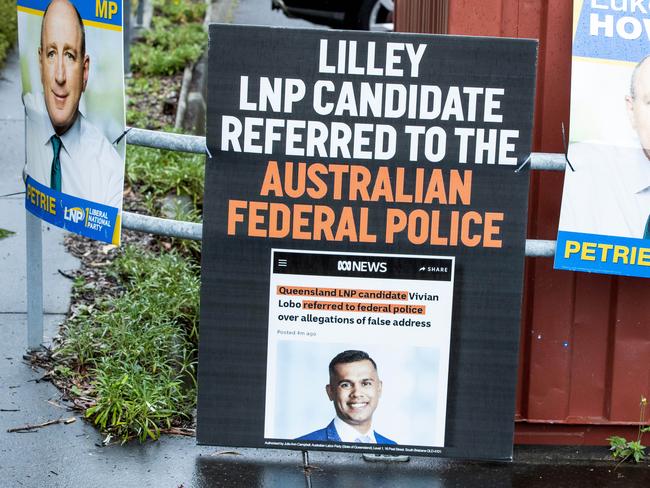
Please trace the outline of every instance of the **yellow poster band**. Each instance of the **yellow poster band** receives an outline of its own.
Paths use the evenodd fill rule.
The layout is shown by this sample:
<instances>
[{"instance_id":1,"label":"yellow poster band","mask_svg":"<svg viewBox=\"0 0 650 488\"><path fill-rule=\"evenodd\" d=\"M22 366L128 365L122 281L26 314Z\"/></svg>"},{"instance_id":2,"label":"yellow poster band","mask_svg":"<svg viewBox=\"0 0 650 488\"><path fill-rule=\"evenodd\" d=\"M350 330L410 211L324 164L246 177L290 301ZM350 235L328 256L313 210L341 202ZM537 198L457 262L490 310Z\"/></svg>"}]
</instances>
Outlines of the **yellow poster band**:
<instances>
[{"instance_id":1,"label":"yellow poster band","mask_svg":"<svg viewBox=\"0 0 650 488\"><path fill-rule=\"evenodd\" d=\"M573 34L572 39L575 40L579 18L580 12L582 11L583 1L584 0L573 0Z\"/></svg>"},{"instance_id":2,"label":"yellow poster band","mask_svg":"<svg viewBox=\"0 0 650 488\"><path fill-rule=\"evenodd\" d=\"M121 236L121 210L117 215L114 225L114 232L112 238L112 244L116 246L120 246Z\"/></svg>"},{"instance_id":3,"label":"yellow poster band","mask_svg":"<svg viewBox=\"0 0 650 488\"><path fill-rule=\"evenodd\" d=\"M122 26L113 25L100 22L82 19L85 26L92 27L120 32L122 31ZM43 11L42 11L21 6L17 6L17 11L33 15L43 16Z\"/></svg>"},{"instance_id":4,"label":"yellow poster band","mask_svg":"<svg viewBox=\"0 0 650 488\"><path fill-rule=\"evenodd\" d=\"M578 56L573 56L571 61L577 61L597 64L601 64L621 66L632 66L632 67L636 66L637 62L632 61L618 60L599 58L586 57Z\"/></svg>"}]
</instances>

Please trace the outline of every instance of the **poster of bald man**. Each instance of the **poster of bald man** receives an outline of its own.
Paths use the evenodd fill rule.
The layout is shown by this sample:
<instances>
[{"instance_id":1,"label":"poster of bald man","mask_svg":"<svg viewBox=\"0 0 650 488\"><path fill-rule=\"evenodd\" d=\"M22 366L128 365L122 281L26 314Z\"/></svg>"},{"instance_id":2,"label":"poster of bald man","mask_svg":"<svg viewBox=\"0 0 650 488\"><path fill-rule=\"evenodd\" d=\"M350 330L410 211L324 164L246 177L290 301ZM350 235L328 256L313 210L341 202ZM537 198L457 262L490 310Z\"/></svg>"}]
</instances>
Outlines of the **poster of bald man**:
<instances>
[{"instance_id":1,"label":"poster of bald man","mask_svg":"<svg viewBox=\"0 0 650 488\"><path fill-rule=\"evenodd\" d=\"M28 211L49 223L88 237L118 245L120 240L125 148L125 121L122 16L122 0L101 0L91 2L80 0L17 0L20 60L23 92L22 96L26 117L26 161L24 172L26 187L25 205Z\"/></svg>"},{"instance_id":2,"label":"poster of bald man","mask_svg":"<svg viewBox=\"0 0 650 488\"><path fill-rule=\"evenodd\" d=\"M570 138L555 261L555 268L650 278L650 47L646 31L650 12L637 2L624 2L616 6L612 3L575 0L571 101Z\"/></svg>"}]
</instances>

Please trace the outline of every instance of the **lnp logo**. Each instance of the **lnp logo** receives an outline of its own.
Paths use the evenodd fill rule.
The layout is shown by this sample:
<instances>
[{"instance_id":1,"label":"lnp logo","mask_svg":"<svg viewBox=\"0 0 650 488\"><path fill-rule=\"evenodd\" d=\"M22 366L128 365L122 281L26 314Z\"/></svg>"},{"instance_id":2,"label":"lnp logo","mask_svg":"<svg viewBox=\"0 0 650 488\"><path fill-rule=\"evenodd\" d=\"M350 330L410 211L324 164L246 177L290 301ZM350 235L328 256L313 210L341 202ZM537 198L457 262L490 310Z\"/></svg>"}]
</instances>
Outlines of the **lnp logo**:
<instances>
[{"instance_id":1,"label":"lnp logo","mask_svg":"<svg viewBox=\"0 0 650 488\"><path fill-rule=\"evenodd\" d=\"M337 264L337 271L349 271L372 272L378 272L385 273L387 270L387 263L383 262L357 261L345 261L339 260Z\"/></svg>"},{"instance_id":2,"label":"lnp logo","mask_svg":"<svg viewBox=\"0 0 650 488\"><path fill-rule=\"evenodd\" d=\"M70 221L77 223L81 221L85 218L85 213L83 209L79 207L69 208L65 207L64 212L64 219Z\"/></svg>"}]
</instances>

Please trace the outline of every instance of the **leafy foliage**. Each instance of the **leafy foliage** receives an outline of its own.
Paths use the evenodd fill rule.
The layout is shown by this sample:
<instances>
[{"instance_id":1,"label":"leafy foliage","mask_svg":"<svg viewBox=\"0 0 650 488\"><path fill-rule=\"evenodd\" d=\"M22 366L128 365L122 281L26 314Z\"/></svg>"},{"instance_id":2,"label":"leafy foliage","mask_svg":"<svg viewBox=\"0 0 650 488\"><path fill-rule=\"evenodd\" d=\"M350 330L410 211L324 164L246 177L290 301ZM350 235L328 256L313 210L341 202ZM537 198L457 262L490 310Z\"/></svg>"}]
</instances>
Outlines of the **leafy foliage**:
<instances>
[{"instance_id":1,"label":"leafy foliage","mask_svg":"<svg viewBox=\"0 0 650 488\"><path fill-rule=\"evenodd\" d=\"M178 195L188 195L196 206L202 202L204 187L204 163L205 159L204 155L190 154L139 147L129 147L127 154L127 162L126 177L130 185L137 185L141 192L148 193L155 197L162 197L172 192Z\"/></svg>"},{"instance_id":2,"label":"leafy foliage","mask_svg":"<svg viewBox=\"0 0 650 488\"><path fill-rule=\"evenodd\" d=\"M9 51L15 43L17 38L17 21L16 4L14 0L0 0L0 67L3 65Z\"/></svg>"},{"instance_id":3,"label":"leafy foliage","mask_svg":"<svg viewBox=\"0 0 650 488\"><path fill-rule=\"evenodd\" d=\"M640 403L640 419L637 440L629 441L625 438L617 436L612 436L606 439L610 444L610 450L614 459L623 462L630 460L638 463L644 460L646 456L645 451L646 447L641 442L644 433L650 432L650 426L644 426L645 418L645 409L648 403L646 398L642 396Z\"/></svg>"},{"instance_id":4,"label":"leafy foliage","mask_svg":"<svg viewBox=\"0 0 650 488\"><path fill-rule=\"evenodd\" d=\"M77 383L82 384L90 379L90 396L96 398L94 405L87 409L86 415L104 431L123 440L136 437L141 440L159 438L161 428L169 428L176 418L191 419L191 411L195 404L195 384L196 350L198 342L198 319L199 271L197 266L174 251L159 256L135 247L127 247L112 264L109 271L125 289L119 297L97 302L92 306L83 308L68 321L64 341L54 355L61 360L56 373L64 375L77 375ZM75 289L80 292L88 285L79 280L75 284Z\"/></svg>"},{"instance_id":5,"label":"leafy foliage","mask_svg":"<svg viewBox=\"0 0 650 488\"><path fill-rule=\"evenodd\" d=\"M172 0L154 0L154 7L156 15L161 15L169 19L174 23L202 23L205 16L206 8L206 4L204 1Z\"/></svg>"},{"instance_id":6,"label":"leafy foliage","mask_svg":"<svg viewBox=\"0 0 650 488\"><path fill-rule=\"evenodd\" d=\"M151 29L145 33L143 42L133 44L131 51L131 66L133 71L148 75L169 75L180 72L190 63L198 60L204 51L207 44L207 34L204 30L202 24L176 24L168 18L160 17L153 20Z\"/></svg>"},{"instance_id":7,"label":"leafy foliage","mask_svg":"<svg viewBox=\"0 0 650 488\"><path fill-rule=\"evenodd\" d=\"M612 452L612 457L615 459L624 461L631 457L637 463L643 460L645 456L645 447L636 441L628 441L624 438L616 436L612 436L607 439L610 443L610 449Z\"/></svg>"},{"instance_id":8,"label":"leafy foliage","mask_svg":"<svg viewBox=\"0 0 650 488\"><path fill-rule=\"evenodd\" d=\"M190 257L195 260L195 262L200 263L201 249L201 241L172 238L171 240L171 244L182 253ZM168 216L174 220L189 222L200 223L202 220L202 215L198 209L188 209L182 205L175 205L172 214Z\"/></svg>"},{"instance_id":9,"label":"leafy foliage","mask_svg":"<svg viewBox=\"0 0 650 488\"><path fill-rule=\"evenodd\" d=\"M157 115L160 110L160 104L151 100L152 98L156 100L162 90L162 84L159 77L132 76L126 79L127 110L126 117L127 125L132 127L145 128L155 130L161 127Z\"/></svg>"},{"instance_id":10,"label":"leafy foliage","mask_svg":"<svg viewBox=\"0 0 650 488\"><path fill-rule=\"evenodd\" d=\"M14 234L14 232L4 229L0 228L0 239L3 239L10 236Z\"/></svg>"}]
</instances>

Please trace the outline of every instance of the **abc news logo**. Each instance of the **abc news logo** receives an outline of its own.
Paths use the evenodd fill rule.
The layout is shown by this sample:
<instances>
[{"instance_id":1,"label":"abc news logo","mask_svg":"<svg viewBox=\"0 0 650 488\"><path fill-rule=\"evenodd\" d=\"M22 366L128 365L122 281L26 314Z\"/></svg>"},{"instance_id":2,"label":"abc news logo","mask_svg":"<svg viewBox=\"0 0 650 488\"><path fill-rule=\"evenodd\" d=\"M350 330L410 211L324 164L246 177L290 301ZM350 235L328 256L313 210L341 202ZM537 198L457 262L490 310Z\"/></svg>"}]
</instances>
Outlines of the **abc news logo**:
<instances>
[{"instance_id":1,"label":"abc news logo","mask_svg":"<svg viewBox=\"0 0 650 488\"><path fill-rule=\"evenodd\" d=\"M345 260L339 260L337 264L337 270L340 271L374 272L385 273L387 272L387 263L385 262L357 261Z\"/></svg>"}]
</instances>

